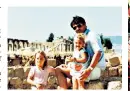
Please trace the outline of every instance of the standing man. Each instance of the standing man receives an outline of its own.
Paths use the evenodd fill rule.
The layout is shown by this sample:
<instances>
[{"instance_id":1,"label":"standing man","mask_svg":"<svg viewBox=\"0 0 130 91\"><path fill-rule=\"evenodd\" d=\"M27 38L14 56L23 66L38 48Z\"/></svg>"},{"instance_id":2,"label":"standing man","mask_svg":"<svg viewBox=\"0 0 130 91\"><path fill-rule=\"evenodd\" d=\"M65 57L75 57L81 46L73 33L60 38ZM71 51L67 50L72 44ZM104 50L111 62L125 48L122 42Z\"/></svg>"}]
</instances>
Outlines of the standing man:
<instances>
[{"instance_id":1,"label":"standing man","mask_svg":"<svg viewBox=\"0 0 130 91\"><path fill-rule=\"evenodd\" d=\"M76 34L79 33L84 33L85 35L85 44L86 42L85 50L90 54L91 60L89 63L89 67L81 73L80 80L84 80L87 79L88 81L90 80L99 79L99 78L101 74L101 70L104 70L106 68L106 64L105 60L104 55L103 47L101 43L100 37L97 35L92 31L88 29L86 24L85 19L79 16L75 16L71 22L70 25L76 33ZM67 76L67 77L70 76L69 69L68 70L64 64L64 66L62 65L56 68L56 72L58 76L58 78L59 84L61 88L67 88L68 84L67 86L67 81L65 77L63 77L63 74ZM64 80L64 84L63 86L63 82Z\"/></svg>"}]
</instances>

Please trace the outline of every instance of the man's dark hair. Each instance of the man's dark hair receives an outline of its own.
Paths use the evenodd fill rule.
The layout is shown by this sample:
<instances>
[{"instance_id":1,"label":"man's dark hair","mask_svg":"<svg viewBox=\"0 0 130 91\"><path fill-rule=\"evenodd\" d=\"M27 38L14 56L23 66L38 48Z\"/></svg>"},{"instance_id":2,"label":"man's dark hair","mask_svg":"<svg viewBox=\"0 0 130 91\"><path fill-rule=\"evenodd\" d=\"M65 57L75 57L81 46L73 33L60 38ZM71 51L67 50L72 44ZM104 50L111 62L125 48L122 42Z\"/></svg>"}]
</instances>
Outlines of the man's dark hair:
<instances>
[{"instance_id":1,"label":"man's dark hair","mask_svg":"<svg viewBox=\"0 0 130 91\"><path fill-rule=\"evenodd\" d=\"M75 16L74 18L73 16L73 19L70 24L70 25L72 28L74 24L79 24L80 23L84 25L85 23L86 25L85 19L79 16Z\"/></svg>"}]
</instances>

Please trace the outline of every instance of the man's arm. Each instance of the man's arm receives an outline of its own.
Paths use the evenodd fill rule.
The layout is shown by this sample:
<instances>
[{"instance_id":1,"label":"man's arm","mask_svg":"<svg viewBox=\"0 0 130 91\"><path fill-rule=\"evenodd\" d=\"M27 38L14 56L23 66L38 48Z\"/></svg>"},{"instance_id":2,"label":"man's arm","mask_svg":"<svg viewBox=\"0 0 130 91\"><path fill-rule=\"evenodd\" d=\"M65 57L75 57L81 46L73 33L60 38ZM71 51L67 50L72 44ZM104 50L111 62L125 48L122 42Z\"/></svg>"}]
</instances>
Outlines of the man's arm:
<instances>
[{"instance_id":1,"label":"man's arm","mask_svg":"<svg viewBox=\"0 0 130 91\"><path fill-rule=\"evenodd\" d=\"M90 64L90 67L95 68L98 63L101 56L101 51L96 51L94 55L93 56L92 60Z\"/></svg>"},{"instance_id":2,"label":"man's arm","mask_svg":"<svg viewBox=\"0 0 130 91\"><path fill-rule=\"evenodd\" d=\"M94 68L95 68L99 60L101 55L101 51L96 51L98 52L94 52L96 53L94 54L91 62L89 67L84 71L81 73L80 80L84 80L89 76L93 69Z\"/></svg>"},{"instance_id":3,"label":"man's arm","mask_svg":"<svg viewBox=\"0 0 130 91\"><path fill-rule=\"evenodd\" d=\"M102 49L100 41L98 37L95 36L97 35L91 34L91 38L90 43L93 50L94 54L92 58L91 62L89 66L81 75L80 79L82 79L82 80L88 77L93 69L95 68L99 61L101 57Z\"/></svg>"}]
</instances>

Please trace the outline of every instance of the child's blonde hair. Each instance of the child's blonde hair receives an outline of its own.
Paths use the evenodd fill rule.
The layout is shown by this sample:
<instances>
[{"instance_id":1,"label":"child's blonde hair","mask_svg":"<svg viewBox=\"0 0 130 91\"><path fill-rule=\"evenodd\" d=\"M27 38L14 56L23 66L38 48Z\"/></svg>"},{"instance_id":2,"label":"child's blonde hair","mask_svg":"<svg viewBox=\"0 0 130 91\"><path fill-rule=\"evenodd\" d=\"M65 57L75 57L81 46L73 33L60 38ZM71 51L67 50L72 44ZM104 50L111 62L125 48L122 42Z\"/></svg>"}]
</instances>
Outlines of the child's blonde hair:
<instances>
[{"instance_id":1,"label":"child's blonde hair","mask_svg":"<svg viewBox=\"0 0 130 91\"><path fill-rule=\"evenodd\" d=\"M85 42L85 35L82 33L77 33L75 39L74 40L80 39L78 40L81 40L84 44Z\"/></svg>"}]
</instances>

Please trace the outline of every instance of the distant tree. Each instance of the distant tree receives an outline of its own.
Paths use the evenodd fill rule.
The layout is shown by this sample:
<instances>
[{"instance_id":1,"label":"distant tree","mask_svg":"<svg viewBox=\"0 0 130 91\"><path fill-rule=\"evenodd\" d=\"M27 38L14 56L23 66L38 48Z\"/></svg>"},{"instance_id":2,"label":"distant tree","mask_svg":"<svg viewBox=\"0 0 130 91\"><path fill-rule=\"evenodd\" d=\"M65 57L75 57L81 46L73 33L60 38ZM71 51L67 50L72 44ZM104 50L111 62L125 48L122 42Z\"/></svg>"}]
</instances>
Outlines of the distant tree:
<instances>
[{"instance_id":1,"label":"distant tree","mask_svg":"<svg viewBox=\"0 0 130 91\"><path fill-rule=\"evenodd\" d=\"M104 48L105 47L108 49L112 49L112 45L113 46L111 41L110 38L105 38L104 39L103 34L98 35L100 36L101 42Z\"/></svg>"},{"instance_id":2,"label":"distant tree","mask_svg":"<svg viewBox=\"0 0 130 91\"><path fill-rule=\"evenodd\" d=\"M63 39L65 37L61 36L60 35L59 39Z\"/></svg>"},{"instance_id":3,"label":"distant tree","mask_svg":"<svg viewBox=\"0 0 130 91\"><path fill-rule=\"evenodd\" d=\"M74 37L69 36L68 39L69 41L70 39L73 43L74 40Z\"/></svg>"},{"instance_id":4,"label":"distant tree","mask_svg":"<svg viewBox=\"0 0 130 91\"><path fill-rule=\"evenodd\" d=\"M108 49L112 49L112 45L113 46L111 41L110 38L105 38L104 41L104 47L106 47Z\"/></svg>"},{"instance_id":5,"label":"distant tree","mask_svg":"<svg viewBox=\"0 0 130 91\"><path fill-rule=\"evenodd\" d=\"M52 42L54 39L54 34L52 33L51 32L47 40L45 41L49 42Z\"/></svg>"}]
</instances>

